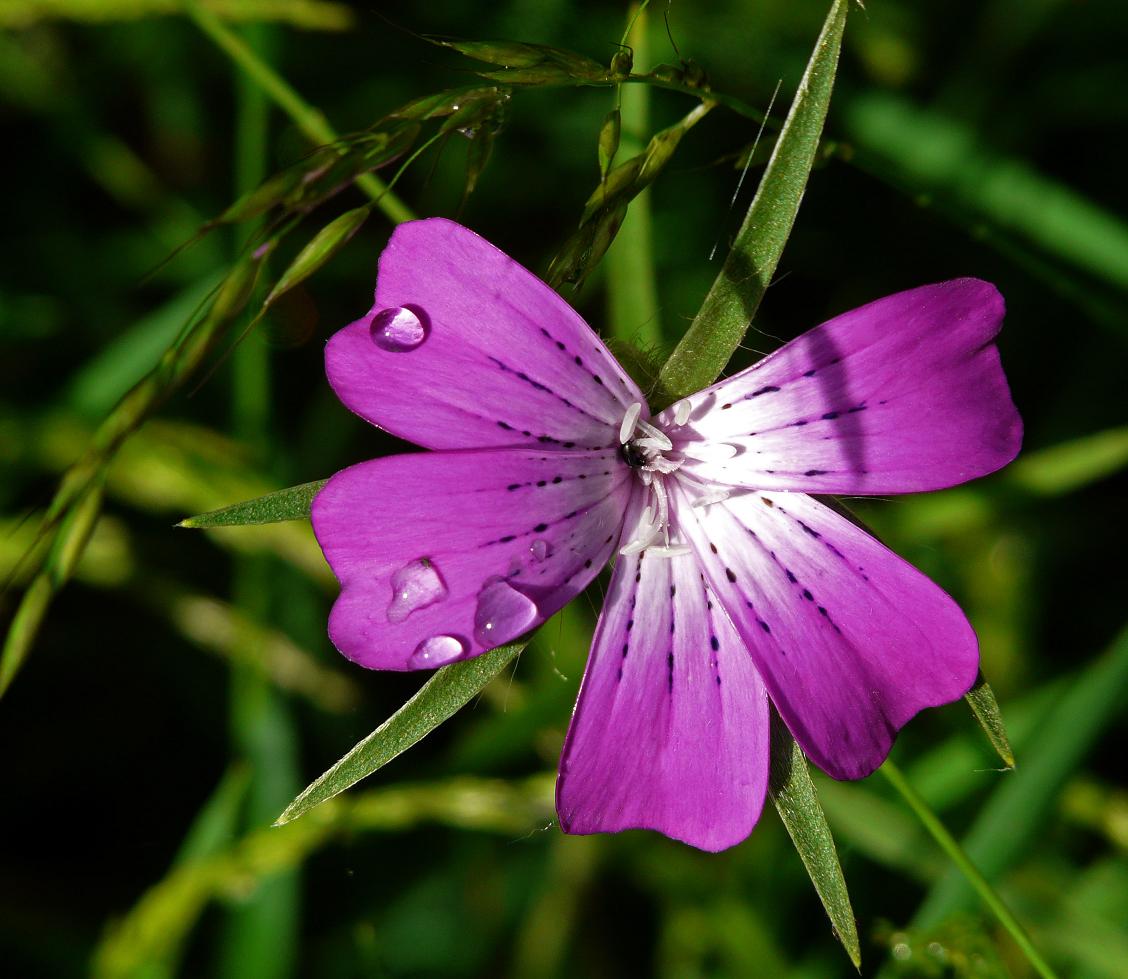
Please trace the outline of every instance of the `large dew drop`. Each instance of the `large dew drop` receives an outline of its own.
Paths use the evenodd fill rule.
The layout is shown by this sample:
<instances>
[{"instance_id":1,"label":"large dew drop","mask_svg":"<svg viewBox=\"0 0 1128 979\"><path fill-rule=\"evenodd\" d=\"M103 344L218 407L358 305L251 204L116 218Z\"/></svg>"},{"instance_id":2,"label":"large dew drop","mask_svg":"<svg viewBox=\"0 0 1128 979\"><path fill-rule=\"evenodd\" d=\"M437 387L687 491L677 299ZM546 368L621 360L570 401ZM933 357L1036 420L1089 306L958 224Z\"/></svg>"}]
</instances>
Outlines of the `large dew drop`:
<instances>
[{"instance_id":1,"label":"large dew drop","mask_svg":"<svg viewBox=\"0 0 1128 979\"><path fill-rule=\"evenodd\" d=\"M538 563L544 561L552 553L551 545L546 541L542 539L534 539L529 546L530 553L534 561Z\"/></svg>"},{"instance_id":2,"label":"large dew drop","mask_svg":"<svg viewBox=\"0 0 1128 979\"><path fill-rule=\"evenodd\" d=\"M414 669L436 668L447 665L460 659L466 653L463 643L455 637L447 635L438 635L426 639L419 643L409 660L408 665Z\"/></svg>"},{"instance_id":3,"label":"large dew drop","mask_svg":"<svg viewBox=\"0 0 1128 979\"><path fill-rule=\"evenodd\" d=\"M406 352L414 350L422 345L429 331L429 323L425 313L416 307L387 307L377 312L371 320L370 331L374 343L379 347L390 352Z\"/></svg>"},{"instance_id":4,"label":"large dew drop","mask_svg":"<svg viewBox=\"0 0 1128 979\"><path fill-rule=\"evenodd\" d=\"M538 616L538 609L530 599L501 579L496 579L485 586L479 594L475 613L474 634L477 641L487 648L491 648L518 636L529 628Z\"/></svg>"},{"instance_id":5,"label":"large dew drop","mask_svg":"<svg viewBox=\"0 0 1128 979\"><path fill-rule=\"evenodd\" d=\"M387 610L388 620L393 623L403 622L411 613L440 601L447 596L447 590L433 562L424 557L411 562L394 573L392 577L393 596Z\"/></svg>"}]
</instances>

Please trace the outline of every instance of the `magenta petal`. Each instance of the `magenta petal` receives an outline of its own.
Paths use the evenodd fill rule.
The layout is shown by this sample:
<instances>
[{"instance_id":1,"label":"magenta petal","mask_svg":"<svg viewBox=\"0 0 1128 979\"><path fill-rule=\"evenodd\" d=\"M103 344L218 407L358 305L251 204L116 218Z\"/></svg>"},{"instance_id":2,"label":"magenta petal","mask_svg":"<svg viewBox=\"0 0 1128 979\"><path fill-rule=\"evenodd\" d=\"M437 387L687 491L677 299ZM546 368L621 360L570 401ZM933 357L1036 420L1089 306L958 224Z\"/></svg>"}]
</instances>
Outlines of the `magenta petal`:
<instances>
[{"instance_id":1,"label":"magenta petal","mask_svg":"<svg viewBox=\"0 0 1128 979\"><path fill-rule=\"evenodd\" d=\"M587 448L613 445L626 405L645 399L585 321L550 287L478 235L451 221L434 218L400 225L380 257L375 304L368 314L332 336L326 349L326 371L331 384L345 405L362 417L396 435L426 447L442 449L534 444Z\"/></svg>"},{"instance_id":2,"label":"magenta petal","mask_svg":"<svg viewBox=\"0 0 1128 979\"><path fill-rule=\"evenodd\" d=\"M759 816L766 792L769 762L768 707L764 688L741 641L722 609L711 599L694 556L663 558L647 554L619 557L599 623L561 761L556 803L563 830L581 834L646 827L710 852L725 849L748 837ZM636 522L642 503L635 501L633 518Z\"/></svg>"},{"instance_id":3,"label":"magenta petal","mask_svg":"<svg viewBox=\"0 0 1128 979\"><path fill-rule=\"evenodd\" d=\"M978 644L974 632L956 603L929 579L844 518L804 494L748 493L693 511L680 489L676 498L679 526L703 562L707 577L743 639L779 713L810 759L834 778L860 778L872 772L885 759L898 729L922 708L953 701L969 690L978 669Z\"/></svg>"},{"instance_id":4,"label":"magenta petal","mask_svg":"<svg viewBox=\"0 0 1128 979\"><path fill-rule=\"evenodd\" d=\"M692 418L675 438L677 447L708 459L688 462L685 471L705 480L762 489L798 490L814 493L880 494L937 490L984 475L1010 462L1018 452L1023 431L993 344L1004 315L1003 299L991 284L968 277L895 294L832 319L791 342L751 368L690 397ZM673 416L668 409L659 421L668 425Z\"/></svg>"},{"instance_id":5,"label":"magenta petal","mask_svg":"<svg viewBox=\"0 0 1128 979\"><path fill-rule=\"evenodd\" d=\"M612 451L600 452L488 449L393 456L359 464L335 475L313 501L312 518L316 536L343 589L330 616L330 637L345 655L366 667L399 670L434 667L479 653L521 635L550 616L583 589L607 562L619 533L631 483L630 471Z\"/></svg>"}]
</instances>

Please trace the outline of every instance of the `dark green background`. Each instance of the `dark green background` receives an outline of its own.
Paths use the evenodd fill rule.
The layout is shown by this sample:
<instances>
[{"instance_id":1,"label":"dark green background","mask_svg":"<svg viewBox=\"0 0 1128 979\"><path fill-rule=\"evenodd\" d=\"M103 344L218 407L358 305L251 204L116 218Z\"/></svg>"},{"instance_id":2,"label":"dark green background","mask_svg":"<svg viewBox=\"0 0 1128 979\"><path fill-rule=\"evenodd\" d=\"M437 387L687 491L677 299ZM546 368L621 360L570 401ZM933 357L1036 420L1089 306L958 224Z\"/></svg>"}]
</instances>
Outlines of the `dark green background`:
<instances>
[{"instance_id":1,"label":"dark green background","mask_svg":"<svg viewBox=\"0 0 1128 979\"><path fill-rule=\"evenodd\" d=\"M875 0L851 14L822 162L812 175L797 225L739 364L838 312L909 286L967 274L995 281L1009 303L1000 349L1026 429L1025 463L947 494L858 505L884 539L947 588L971 615L1018 754L1019 769L1004 775L964 704L933 711L909 724L894 755L958 837L971 832L984 867L1062 975L1128 975L1128 797L1121 783L1126 608L1128 259L1124 170L1128 20L1117 0L921 4ZM101 942L124 942L112 928L189 853L238 853L239 841L408 698L421 678L360 672L333 652L323 629L334 588L303 530L173 531L183 516L312 478L398 447L338 406L323 378L322 345L331 333L369 307L376 258L391 229L378 213L340 255L269 315L236 355L188 385L124 451L109 479L105 516L77 578L56 600L24 671L0 704L0 961L9 976L85 975ZM771 807L747 844L713 857L642 832L590 840L561 838L545 806L547 782L523 780L554 768L591 631L597 593L544 628L514 670L434 736L360 787L378 793L425 786L397 802L398 828L345 820L286 874L229 864L188 929L177 971L156 940L136 976L846 976L853 972ZM90 23L0 10L0 104L4 165L0 285L0 569L9 574L58 478L118 396L151 365L232 258L244 232L218 231L162 265L262 162L269 172L298 160L310 148L289 119L272 109L259 161L233 65L190 21L176 15ZM507 0L494 4L356 5L348 30L312 31L276 24L251 34L271 64L341 132L361 129L412 97L473 81L472 64L414 35L535 40L609 61L626 23L625 5ZM839 786L818 782L850 886L869 976L897 945L904 975L1028 975L1030 969L973 899L957 896L938 924L903 932L947 865L881 779ZM542 275L597 183L596 138L610 89L517 90L489 166L459 218ZM735 230L759 172L753 169L733 210L734 158L756 135L750 122L719 108L688 135L650 195L663 353L673 347L720 265L707 256ZM782 118L826 10L822 1L673 4L668 25L682 55L704 68L715 88L763 108L782 79L774 116ZM300 647L313 676L303 693L267 684L217 654L234 608ZM411 167L397 191L419 215L459 213L466 147L458 136ZM475 830L464 793L511 779L516 800L498 802ZM596 328L605 327L608 280L601 270L573 300ZM692 98L654 91L651 132L689 111ZM649 61L677 64L658 11L652 12ZM362 197L347 190L298 233L305 236ZM0 599L5 626L20 592L19 571ZM237 630L227 649L261 645ZM227 772L230 806L212 795Z\"/></svg>"}]
</instances>

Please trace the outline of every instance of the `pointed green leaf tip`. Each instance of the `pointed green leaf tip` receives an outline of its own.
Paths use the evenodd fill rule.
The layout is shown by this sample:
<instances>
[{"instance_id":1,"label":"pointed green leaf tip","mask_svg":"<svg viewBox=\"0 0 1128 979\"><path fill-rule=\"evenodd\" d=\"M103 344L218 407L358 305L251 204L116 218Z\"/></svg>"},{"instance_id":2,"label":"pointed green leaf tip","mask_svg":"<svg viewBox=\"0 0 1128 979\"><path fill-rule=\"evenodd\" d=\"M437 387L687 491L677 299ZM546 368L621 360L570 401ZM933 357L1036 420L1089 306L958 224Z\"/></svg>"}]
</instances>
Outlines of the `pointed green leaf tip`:
<instances>
[{"instance_id":1,"label":"pointed green leaf tip","mask_svg":"<svg viewBox=\"0 0 1128 979\"><path fill-rule=\"evenodd\" d=\"M257 498L188 518L176 525L185 528L198 529L263 524L308 518L313 499L328 480L319 480L276 491Z\"/></svg>"},{"instance_id":2,"label":"pointed green leaf tip","mask_svg":"<svg viewBox=\"0 0 1128 979\"><path fill-rule=\"evenodd\" d=\"M263 303L263 310L267 309L283 295L308 278L333 257L356 234L371 212L373 205L364 205L343 213L320 230L299 253L277 282Z\"/></svg>"},{"instance_id":3,"label":"pointed green leaf tip","mask_svg":"<svg viewBox=\"0 0 1128 979\"><path fill-rule=\"evenodd\" d=\"M274 825L282 825L297 818L373 773L419 741L448 719L476 695L513 660L524 647L524 642L499 647L479 656L440 668L407 703L304 790L279 817Z\"/></svg>"},{"instance_id":4,"label":"pointed green leaf tip","mask_svg":"<svg viewBox=\"0 0 1128 979\"><path fill-rule=\"evenodd\" d=\"M861 955L855 920L844 877L832 836L812 781L805 757L773 707L771 711L771 769L769 794L822 902L836 935L856 968L860 969Z\"/></svg>"},{"instance_id":5,"label":"pointed green leaf tip","mask_svg":"<svg viewBox=\"0 0 1128 979\"><path fill-rule=\"evenodd\" d=\"M761 182L723 267L691 325L662 370L651 404L657 410L713 383L743 339L776 268L793 225L818 148L832 92L850 0L835 0L813 51Z\"/></svg>"},{"instance_id":6,"label":"pointed green leaf tip","mask_svg":"<svg viewBox=\"0 0 1128 979\"><path fill-rule=\"evenodd\" d=\"M1015 757L1007 736L998 704L991 687L980 672L973 688L964 696L995 750L1008 769L1016 767Z\"/></svg>"}]
</instances>

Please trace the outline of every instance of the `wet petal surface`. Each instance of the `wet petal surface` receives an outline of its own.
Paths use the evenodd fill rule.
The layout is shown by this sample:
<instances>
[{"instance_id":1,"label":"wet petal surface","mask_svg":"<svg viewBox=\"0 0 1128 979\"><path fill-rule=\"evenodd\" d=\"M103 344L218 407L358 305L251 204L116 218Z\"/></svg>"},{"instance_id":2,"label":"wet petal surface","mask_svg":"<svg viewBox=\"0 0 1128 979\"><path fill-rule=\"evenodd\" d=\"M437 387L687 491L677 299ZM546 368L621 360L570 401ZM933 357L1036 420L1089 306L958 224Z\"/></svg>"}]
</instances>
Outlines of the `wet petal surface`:
<instances>
[{"instance_id":1,"label":"wet petal surface","mask_svg":"<svg viewBox=\"0 0 1128 979\"><path fill-rule=\"evenodd\" d=\"M332 642L348 657L367 667L400 670L432 667L477 654L511 640L542 622L582 590L607 562L619 534L632 476L614 452L593 453L499 449L398 455L356 465L335 475L313 501L312 518L316 536L343 589L329 619Z\"/></svg>"},{"instance_id":2,"label":"wet petal surface","mask_svg":"<svg viewBox=\"0 0 1128 979\"><path fill-rule=\"evenodd\" d=\"M399 225L380 258L375 303L369 313L331 337L326 352L326 374L339 397L353 412L396 435L433 449L526 445L590 448L612 446L626 406L645 399L585 321L545 283L475 233L449 220L434 218Z\"/></svg>"}]
</instances>

